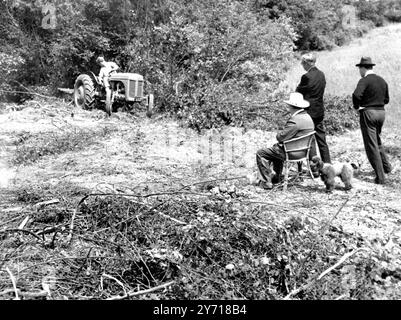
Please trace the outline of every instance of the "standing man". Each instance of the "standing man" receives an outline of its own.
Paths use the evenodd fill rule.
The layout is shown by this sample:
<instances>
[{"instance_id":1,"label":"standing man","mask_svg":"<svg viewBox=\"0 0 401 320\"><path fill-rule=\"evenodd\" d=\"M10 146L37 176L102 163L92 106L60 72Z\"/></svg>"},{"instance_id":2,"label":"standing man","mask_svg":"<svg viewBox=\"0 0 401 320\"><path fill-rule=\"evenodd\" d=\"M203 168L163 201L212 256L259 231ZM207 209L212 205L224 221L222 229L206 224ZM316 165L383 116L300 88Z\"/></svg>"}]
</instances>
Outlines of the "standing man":
<instances>
[{"instance_id":1,"label":"standing man","mask_svg":"<svg viewBox=\"0 0 401 320\"><path fill-rule=\"evenodd\" d=\"M370 57L362 57L360 63L355 65L359 68L361 77L352 96L354 108L358 110L360 114L360 125L365 149L368 159L374 170L376 175L375 184L385 184L385 173L390 173L392 168L384 151L380 136L385 119L385 112L384 105L389 103L389 97L388 86L385 80L372 71L374 65Z\"/></svg>"},{"instance_id":2,"label":"standing man","mask_svg":"<svg viewBox=\"0 0 401 320\"><path fill-rule=\"evenodd\" d=\"M119 66L114 62L108 62L102 57L98 57L96 61L101 67L99 74L99 78L100 82L104 85L106 92L106 109L110 116L111 110L111 91L109 81L109 76L114 72L119 69Z\"/></svg>"},{"instance_id":3,"label":"standing man","mask_svg":"<svg viewBox=\"0 0 401 320\"><path fill-rule=\"evenodd\" d=\"M328 146L326 140L325 128L323 124L324 116L324 103L323 99L326 83L325 77L324 73L315 66L316 58L314 54L309 53L302 56L301 64L307 73L302 76L299 84L295 90L303 95L305 100L306 100L311 104L307 111L313 120L316 140L320 153L322 161L326 163L331 163L331 160ZM316 148L315 143L312 143L311 153L311 157L316 156Z\"/></svg>"},{"instance_id":4,"label":"standing man","mask_svg":"<svg viewBox=\"0 0 401 320\"><path fill-rule=\"evenodd\" d=\"M258 169L259 185L265 189L272 189L272 183L279 183L282 179L283 163L285 159L285 153L282 142L294 138L313 132L314 128L314 124L310 116L305 110L305 108L309 107L309 102L303 99L302 94L296 92L290 94L290 99L283 102L287 103L288 110L291 115L287 121L284 128L276 134L277 143L271 147L258 150L256 154L256 161ZM272 161L275 173L275 176L271 177L271 169L267 165L267 161Z\"/></svg>"}]
</instances>

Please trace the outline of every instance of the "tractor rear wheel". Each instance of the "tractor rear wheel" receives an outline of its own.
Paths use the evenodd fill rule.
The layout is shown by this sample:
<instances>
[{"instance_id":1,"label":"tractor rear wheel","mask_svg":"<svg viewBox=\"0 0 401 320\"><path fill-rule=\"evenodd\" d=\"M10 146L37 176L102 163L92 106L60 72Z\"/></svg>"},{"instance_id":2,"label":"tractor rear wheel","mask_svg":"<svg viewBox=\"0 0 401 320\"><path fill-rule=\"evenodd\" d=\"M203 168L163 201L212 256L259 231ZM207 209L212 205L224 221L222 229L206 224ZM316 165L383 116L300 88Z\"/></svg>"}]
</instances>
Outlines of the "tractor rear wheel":
<instances>
[{"instance_id":1,"label":"tractor rear wheel","mask_svg":"<svg viewBox=\"0 0 401 320\"><path fill-rule=\"evenodd\" d=\"M93 109L95 102L95 87L94 83L92 79L89 75L83 74L78 76L75 82L74 89L74 98L75 106L84 109Z\"/></svg>"}]
</instances>

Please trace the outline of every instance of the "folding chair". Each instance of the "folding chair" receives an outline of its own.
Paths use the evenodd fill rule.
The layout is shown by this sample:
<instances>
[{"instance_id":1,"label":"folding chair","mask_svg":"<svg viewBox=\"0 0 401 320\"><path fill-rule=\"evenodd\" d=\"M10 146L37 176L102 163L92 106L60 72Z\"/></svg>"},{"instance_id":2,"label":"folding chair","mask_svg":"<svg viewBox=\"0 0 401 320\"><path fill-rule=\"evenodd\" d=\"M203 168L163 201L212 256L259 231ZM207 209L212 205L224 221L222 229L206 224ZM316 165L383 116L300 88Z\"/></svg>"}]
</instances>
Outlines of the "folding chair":
<instances>
[{"instance_id":1,"label":"folding chair","mask_svg":"<svg viewBox=\"0 0 401 320\"><path fill-rule=\"evenodd\" d=\"M288 179L289 167L291 163L295 162L299 163L305 160L310 174L314 181L314 177L310 165L309 159L309 155L311 146L315 132L314 130L313 132L306 134L306 135L291 139L283 142L284 149L286 158L284 162L284 174L283 191L287 191Z\"/></svg>"}]
</instances>

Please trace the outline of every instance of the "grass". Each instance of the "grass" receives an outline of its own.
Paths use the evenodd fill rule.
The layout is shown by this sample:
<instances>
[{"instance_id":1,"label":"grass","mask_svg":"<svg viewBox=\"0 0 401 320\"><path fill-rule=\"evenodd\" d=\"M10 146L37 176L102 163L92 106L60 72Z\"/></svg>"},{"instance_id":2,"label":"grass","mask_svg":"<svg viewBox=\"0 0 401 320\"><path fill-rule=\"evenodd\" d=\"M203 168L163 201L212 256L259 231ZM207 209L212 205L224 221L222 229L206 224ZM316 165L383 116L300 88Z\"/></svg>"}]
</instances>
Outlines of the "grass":
<instances>
[{"instance_id":1,"label":"grass","mask_svg":"<svg viewBox=\"0 0 401 320\"><path fill-rule=\"evenodd\" d=\"M362 56L370 56L375 64L374 71L385 79L389 85L390 101L386 108L387 111L385 127L395 129L398 127L398 120L401 116L401 111L397 104L401 99L401 92L398 85L401 81L400 65L401 57L401 25L397 24L393 24L385 27L375 29L370 32L363 38L354 40L350 45L329 51L317 52L317 66L325 73L327 82L326 93L340 96L345 95L351 95L355 88L360 78L358 70L355 66L359 61ZM299 63L288 72L287 79L280 85L284 87L288 86L293 91L299 82L301 75L305 72Z\"/></svg>"}]
</instances>

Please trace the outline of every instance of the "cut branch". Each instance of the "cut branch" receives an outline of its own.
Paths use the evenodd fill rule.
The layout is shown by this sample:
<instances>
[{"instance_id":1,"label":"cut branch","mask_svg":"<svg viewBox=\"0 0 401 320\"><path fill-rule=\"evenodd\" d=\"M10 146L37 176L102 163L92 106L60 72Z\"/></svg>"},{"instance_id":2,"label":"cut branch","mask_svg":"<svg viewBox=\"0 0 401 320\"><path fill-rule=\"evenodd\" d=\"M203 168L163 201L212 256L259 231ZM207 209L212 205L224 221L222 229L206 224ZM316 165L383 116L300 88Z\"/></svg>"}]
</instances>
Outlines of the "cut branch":
<instances>
[{"instance_id":1,"label":"cut branch","mask_svg":"<svg viewBox=\"0 0 401 320\"><path fill-rule=\"evenodd\" d=\"M120 300L125 299L129 297L137 296L150 293L158 290L163 289L172 285L176 282L174 281L170 281L170 282L148 289L139 291L131 291L126 294L127 295L121 296L117 296L106 299L107 300Z\"/></svg>"}]
</instances>

